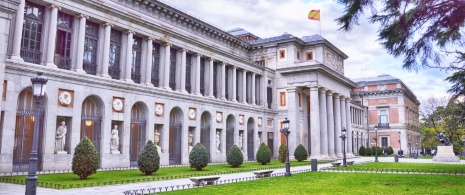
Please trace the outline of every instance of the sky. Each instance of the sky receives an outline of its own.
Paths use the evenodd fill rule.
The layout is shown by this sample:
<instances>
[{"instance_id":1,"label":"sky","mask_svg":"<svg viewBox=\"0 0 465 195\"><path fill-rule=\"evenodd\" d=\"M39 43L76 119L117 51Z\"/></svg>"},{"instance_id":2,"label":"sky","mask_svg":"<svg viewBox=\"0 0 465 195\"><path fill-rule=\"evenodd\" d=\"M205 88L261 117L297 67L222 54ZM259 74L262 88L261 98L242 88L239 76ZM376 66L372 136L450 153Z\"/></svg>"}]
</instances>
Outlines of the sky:
<instances>
[{"instance_id":1,"label":"sky","mask_svg":"<svg viewBox=\"0 0 465 195\"><path fill-rule=\"evenodd\" d=\"M383 74L388 74L402 80L413 92L421 103L429 97L441 98L450 95L446 92L452 85L444 80L450 73L442 72L436 69L422 69L412 72L402 69L403 57L395 58L388 53L377 40L377 33L380 26L368 22L365 16L360 17L359 25L350 32L339 31L339 26L334 20L343 14L344 8L333 0L169 0L165 2L170 5L190 14L223 30L228 30L239 27L244 29L259 37L264 38L282 35L286 32L300 38L309 35L320 34L320 24L322 36L350 57L344 61L345 69L345 76L352 79L367 77L373 77ZM321 23L307 18L309 10L319 9L321 14Z\"/></svg>"}]
</instances>

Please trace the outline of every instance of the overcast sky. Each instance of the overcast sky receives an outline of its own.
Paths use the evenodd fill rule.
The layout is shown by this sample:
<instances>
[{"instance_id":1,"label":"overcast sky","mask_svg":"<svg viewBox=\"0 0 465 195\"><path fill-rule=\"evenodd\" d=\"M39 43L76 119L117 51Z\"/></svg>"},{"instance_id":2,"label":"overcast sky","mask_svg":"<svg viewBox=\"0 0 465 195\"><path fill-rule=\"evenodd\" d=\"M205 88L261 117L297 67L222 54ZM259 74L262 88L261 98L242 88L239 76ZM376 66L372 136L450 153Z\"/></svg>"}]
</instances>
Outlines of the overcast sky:
<instances>
[{"instance_id":1,"label":"overcast sky","mask_svg":"<svg viewBox=\"0 0 465 195\"><path fill-rule=\"evenodd\" d=\"M389 55L377 40L378 26L367 22L365 18L361 18L360 25L348 33L338 31L338 24L333 21L343 13L343 7L332 0L168 0L169 4L217 27L224 30L228 30L238 27L242 28L262 38L278 36L286 32L298 37L320 33L319 22L307 19L308 12L313 9L321 9L321 32L322 36L349 56L345 63L345 76L352 79L366 77L373 77L382 74L388 74L402 80L416 95L420 102L432 96L437 97L448 96L447 91L451 85L444 80L449 74L437 70L421 69L417 72L412 72L402 69L402 58L397 59Z\"/></svg>"}]
</instances>

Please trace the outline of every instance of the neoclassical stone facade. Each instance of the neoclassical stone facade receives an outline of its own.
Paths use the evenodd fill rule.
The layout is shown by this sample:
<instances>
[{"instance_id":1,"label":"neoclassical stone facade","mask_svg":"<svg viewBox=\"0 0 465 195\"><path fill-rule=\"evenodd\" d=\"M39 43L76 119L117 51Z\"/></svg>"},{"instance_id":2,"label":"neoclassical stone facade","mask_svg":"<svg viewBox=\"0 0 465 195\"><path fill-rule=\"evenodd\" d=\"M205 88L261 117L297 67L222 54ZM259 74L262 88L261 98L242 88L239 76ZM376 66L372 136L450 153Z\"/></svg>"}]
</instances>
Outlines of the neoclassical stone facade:
<instances>
[{"instance_id":1,"label":"neoclassical stone facade","mask_svg":"<svg viewBox=\"0 0 465 195\"><path fill-rule=\"evenodd\" d=\"M205 145L210 155L210 162L224 162L231 145L240 145L246 160L254 160L259 143L265 142L277 158L279 145L286 142L279 131L285 117L291 121L289 146L291 153L300 143L305 146L312 158L325 159L336 159L342 157L341 129L346 128L348 133L347 150L350 157L366 132L363 125L356 126L350 93L357 85L344 75L344 60L348 57L336 47L319 35L298 38L288 34L262 39L243 30L226 32L159 1L151 0L87 0L65 1L41 0L17 0L18 12L12 12L11 22L6 24L12 32L4 44L9 47L1 56L5 68L0 75L4 77L0 142L0 172L17 172L27 170L34 120L40 120L39 141L39 170L63 170L70 169L74 148L84 136L89 137L99 152L102 168L126 167L137 166L137 155L147 140L156 141L161 157L161 164L188 164L189 149L198 142ZM41 71L48 80L45 98L42 102L40 118L34 118L33 98L30 79ZM66 136L60 139L64 128L58 126L66 124Z\"/></svg>"}]
</instances>

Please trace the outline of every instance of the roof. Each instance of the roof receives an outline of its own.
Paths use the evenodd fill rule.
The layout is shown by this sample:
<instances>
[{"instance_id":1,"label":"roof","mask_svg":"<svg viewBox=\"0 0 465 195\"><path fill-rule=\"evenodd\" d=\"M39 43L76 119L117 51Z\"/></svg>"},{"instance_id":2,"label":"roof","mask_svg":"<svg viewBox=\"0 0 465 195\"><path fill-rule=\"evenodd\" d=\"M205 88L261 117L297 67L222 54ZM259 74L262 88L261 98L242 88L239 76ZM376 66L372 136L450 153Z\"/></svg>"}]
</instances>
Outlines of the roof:
<instances>
[{"instance_id":1,"label":"roof","mask_svg":"<svg viewBox=\"0 0 465 195\"><path fill-rule=\"evenodd\" d=\"M259 38L259 37L241 28L236 28L232 29L227 31L227 32L232 35L238 37L245 35L250 35L256 37L258 40Z\"/></svg>"},{"instance_id":2,"label":"roof","mask_svg":"<svg viewBox=\"0 0 465 195\"><path fill-rule=\"evenodd\" d=\"M294 38L294 36L290 34L286 33L285 34L278 36L267 38L254 40L248 41L250 44L258 44L263 43L276 41L283 40L287 39Z\"/></svg>"},{"instance_id":3,"label":"roof","mask_svg":"<svg viewBox=\"0 0 465 195\"><path fill-rule=\"evenodd\" d=\"M397 82L401 82L401 80L395 77L391 76L387 74L382 74L376 77L369 77L363 78L351 79L355 82L360 85L363 85L363 83L382 83L395 81Z\"/></svg>"},{"instance_id":4,"label":"roof","mask_svg":"<svg viewBox=\"0 0 465 195\"><path fill-rule=\"evenodd\" d=\"M306 36L302 37L302 40L305 42L322 41L325 39L323 37L317 34L316 35Z\"/></svg>"}]
</instances>

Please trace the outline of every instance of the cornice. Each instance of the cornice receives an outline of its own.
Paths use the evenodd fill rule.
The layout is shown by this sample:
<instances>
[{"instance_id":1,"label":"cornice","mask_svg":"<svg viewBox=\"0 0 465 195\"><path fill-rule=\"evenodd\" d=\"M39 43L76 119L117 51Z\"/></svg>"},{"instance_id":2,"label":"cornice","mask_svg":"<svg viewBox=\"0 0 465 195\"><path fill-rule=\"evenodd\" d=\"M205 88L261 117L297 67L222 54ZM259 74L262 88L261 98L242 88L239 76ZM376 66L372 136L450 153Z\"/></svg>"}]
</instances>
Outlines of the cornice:
<instances>
[{"instance_id":1,"label":"cornice","mask_svg":"<svg viewBox=\"0 0 465 195\"><path fill-rule=\"evenodd\" d=\"M315 64L311 65L307 65L291 67L280 68L276 71L284 75L289 74L301 72L317 72L321 73L342 83L350 88L354 88L358 85L351 80L344 76L338 72L322 64Z\"/></svg>"}]
</instances>

